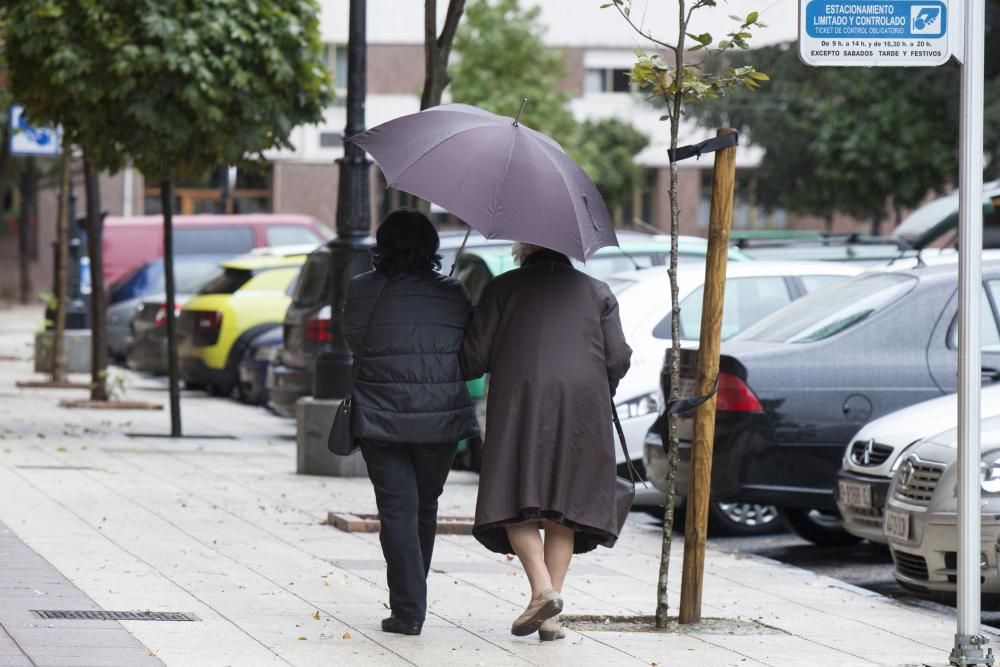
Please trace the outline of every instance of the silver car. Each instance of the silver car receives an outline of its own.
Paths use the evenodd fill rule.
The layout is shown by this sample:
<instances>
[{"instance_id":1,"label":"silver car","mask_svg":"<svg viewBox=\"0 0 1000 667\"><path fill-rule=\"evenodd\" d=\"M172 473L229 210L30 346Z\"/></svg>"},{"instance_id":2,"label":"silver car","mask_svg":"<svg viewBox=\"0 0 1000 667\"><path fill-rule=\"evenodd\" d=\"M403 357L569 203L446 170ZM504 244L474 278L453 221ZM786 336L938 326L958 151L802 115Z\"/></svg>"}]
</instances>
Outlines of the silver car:
<instances>
[{"instance_id":1,"label":"silver car","mask_svg":"<svg viewBox=\"0 0 1000 667\"><path fill-rule=\"evenodd\" d=\"M958 531L957 518L957 429L952 429L920 442L907 451L894 475L885 509L884 528L895 565L895 577L902 586L927 593L949 595L956 592ZM982 593L987 596L1000 594L1000 576L998 560L1000 533L1000 417L992 417L982 421L981 507L981 540Z\"/></svg>"},{"instance_id":2,"label":"silver car","mask_svg":"<svg viewBox=\"0 0 1000 667\"><path fill-rule=\"evenodd\" d=\"M957 394L950 394L904 408L868 423L852 438L845 451L836 489L836 501L845 529L855 536L879 543L888 543L883 531L883 510L892 477L910 448L923 438L956 427L957 411ZM982 388L982 418L1000 415L1000 383Z\"/></svg>"}]
</instances>

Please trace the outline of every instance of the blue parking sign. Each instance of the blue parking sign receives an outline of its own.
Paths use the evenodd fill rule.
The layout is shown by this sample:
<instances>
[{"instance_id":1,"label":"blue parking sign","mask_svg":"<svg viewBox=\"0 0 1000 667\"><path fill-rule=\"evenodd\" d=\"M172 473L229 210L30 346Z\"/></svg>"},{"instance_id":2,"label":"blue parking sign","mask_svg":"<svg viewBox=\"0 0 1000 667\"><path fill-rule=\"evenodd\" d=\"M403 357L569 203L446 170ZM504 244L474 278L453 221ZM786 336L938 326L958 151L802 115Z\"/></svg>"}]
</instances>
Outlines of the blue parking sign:
<instances>
[{"instance_id":1,"label":"blue parking sign","mask_svg":"<svg viewBox=\"0 0 1000 667\"><path fill-rule=\"evenodd\" d=\"M805 63L818 66L934 66L944 64L950 58L948 0L800 0L799 53Z\"/></svg>"},{"instance_id":2,"label":"blue parking sign","mask_svg":"<svg viewBox=\"0 0 1000 667\"><path fill-rule=\"evenodd\" d=\"M29 156L56 157L61 153L61 133L58 128L46 127L40 127L32 125L24 111L23 105L11 105L9 119L11 131L10 136L10 155Z\"/></svg>"}]
</instances>

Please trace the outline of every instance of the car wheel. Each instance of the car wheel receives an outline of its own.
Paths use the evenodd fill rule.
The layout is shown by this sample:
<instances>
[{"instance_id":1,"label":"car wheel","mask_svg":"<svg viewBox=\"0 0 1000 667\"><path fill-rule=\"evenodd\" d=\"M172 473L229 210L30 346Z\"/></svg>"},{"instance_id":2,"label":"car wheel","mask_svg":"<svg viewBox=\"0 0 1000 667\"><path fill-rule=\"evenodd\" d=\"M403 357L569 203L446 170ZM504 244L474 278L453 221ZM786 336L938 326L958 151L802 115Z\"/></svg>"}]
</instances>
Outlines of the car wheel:
<instances>
[{"instance_id":1,"label":"car wheel","mask_svg":"<svg viewBox=\"0 0 1000 667\"><path fill-rule=\"evenodd\" d=\"M783 512L789 527L798 536L819 546L842 546L854 544L862 540L845 531L839 515L834 512L826 512L814 509L784 508Z\"/></svg>"},{"instance_id":2,"label":"car wheel","mask_svg":"<svg viewBox=\"0 0 1000 667\"><path fill-rule=\"evenodd\" d=\"M710 507L709 520L712 531L718 534L733 535L755 535L774 532L782 523L782 513L776 506L745 503L730 503L713 501Z\"/></svg>"},{"instance_id":3,"label":"car wheel","mask_svg":"<svg viewBox=\"0 0 1000 667\"><path fill-rule=\"evenodd\" d=\"M206 386L209 394L216 397L231 397L233 390L233 385L225 382L221 383L211 383Z\"/></svg>"}]
</instances>

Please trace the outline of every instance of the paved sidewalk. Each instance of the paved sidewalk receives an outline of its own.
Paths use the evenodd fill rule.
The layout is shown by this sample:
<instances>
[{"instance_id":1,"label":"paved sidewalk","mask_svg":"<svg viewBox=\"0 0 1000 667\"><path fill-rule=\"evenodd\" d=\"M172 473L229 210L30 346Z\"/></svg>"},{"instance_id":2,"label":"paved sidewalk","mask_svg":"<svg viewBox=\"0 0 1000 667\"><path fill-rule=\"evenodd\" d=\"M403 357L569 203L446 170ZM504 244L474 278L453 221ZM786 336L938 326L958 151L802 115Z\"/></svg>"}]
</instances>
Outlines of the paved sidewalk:
<instances>
[{"instance_id":1,"label":"paved sidewalk","mask_svg":"<svg viewBox=\"0 0 1000 667\"><path fill-rule=\"evenodd\" d=\"M236 439L183 439L131 438L127 433L168 431L166 412L80 411L57 408L58 398L82 396L79 390L16 390L14 380L31 376L27 360L0 362L0 521L84 595L77 604L117 611L151 610L192 613L198 622L123 621L120 625L150 654L167 665L576 665L846 665L946 663L955 619L927 609L904 607L873 593L773 561L708 551L703 616L728 622L667 633L608 631L590 625L553 644L509 635L509 624L527 603L527 584L516 561L484 551L470 536L440 536L429 581L430 612L422 637L388 636L377 629L387 612L384 570L376 534L346 534L324 523L328 510L374 513L374 498L368 480L296 476L294 423L234 402L185 393L183 405L186 432L232 436ZM652 613L661 539L650 517L634 512L617 547L575 558L565 590L566 615L632 616ZM42 314L34 311L0 311L0 357L31 354L27 343ZM476 476L454 472L441 499L442 514L470 515L475 505ZM129 398L165 401L162 382L129 373L126 387ZM676 544L670 606L676 610L681 550ZM80 644L77 665L104 664L88 645ZM15 664L8 637L0 631L0 665ZM64 621L48 631L72 633L79 622ZM11 568L10 557L0 545L0 567ZM8 579L0 578L0 599L10 595ZM29 647L18 649L43 665ZM3 614L0 623L16 639Z\"/></svg>"}]
</instances>

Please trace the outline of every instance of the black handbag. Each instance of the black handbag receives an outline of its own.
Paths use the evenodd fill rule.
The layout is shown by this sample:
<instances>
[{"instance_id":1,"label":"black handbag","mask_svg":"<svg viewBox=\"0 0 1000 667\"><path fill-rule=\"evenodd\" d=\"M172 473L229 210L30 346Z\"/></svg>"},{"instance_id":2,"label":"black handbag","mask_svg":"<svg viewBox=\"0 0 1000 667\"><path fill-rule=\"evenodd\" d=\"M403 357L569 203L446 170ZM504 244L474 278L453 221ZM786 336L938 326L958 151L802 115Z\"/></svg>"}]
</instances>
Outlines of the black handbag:
<instances>
[{"instance_id":1,"label":"black handbag","mask_svg":"<svg viewBox=\"0 0 1000 667\"><path fill-rule=\"evenodd\" d=\"M357 380L360 367L366 352L366 348L374 320L380 304L391 282L388 279L381 289L374 305L361 342L361 347L355 356L353 361L351 382L346 397L337 408L328 438L328 447L331 452L337 455L346 456L351 454L358 448L352 431L353 407L352 393Z\"/></svg>"},{"instance_id":2,"label":"black handbag","mask_svg":"<svg viewBox=\"0 0 1000 667\"><path fill-rule=\"evenodd\" d=\"M619 533L624 526L633 503L635 496L636 482L641 481L641 477L634 468L627 448L624 434L615 405L612 398L612 418L622 450L624 454L629 477L616 476L615 493L615 507Z\"/></svg>"}]
</instances>

